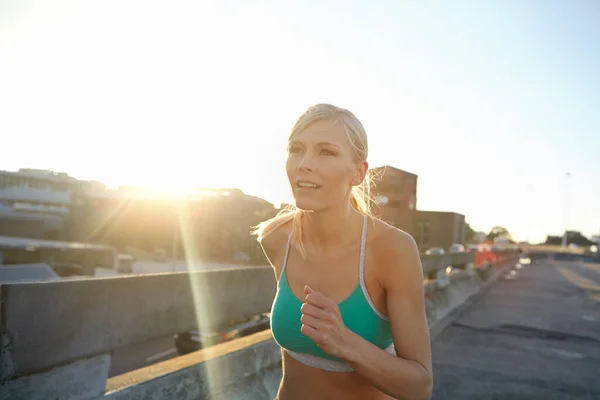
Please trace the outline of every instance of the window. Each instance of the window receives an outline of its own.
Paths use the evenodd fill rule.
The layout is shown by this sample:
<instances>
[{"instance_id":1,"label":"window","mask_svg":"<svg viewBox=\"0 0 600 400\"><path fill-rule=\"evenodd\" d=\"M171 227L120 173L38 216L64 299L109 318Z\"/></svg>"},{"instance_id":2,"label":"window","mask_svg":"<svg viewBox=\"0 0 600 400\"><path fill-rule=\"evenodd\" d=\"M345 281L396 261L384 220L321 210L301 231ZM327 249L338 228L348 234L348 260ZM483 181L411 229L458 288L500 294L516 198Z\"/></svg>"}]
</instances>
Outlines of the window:
<instances>
[{"instance_id":1,"label":"window","mask_svg":"<svg viewBox=\"0 0 600 400\"><path fill-rule=\"evenodd\" d=\"M418 220L417 223L416 242L417 240L418 245L422 246L423 245L427 245L429 242L429 234L430 222L427 220Z\"/></svg>"}]
</instances>

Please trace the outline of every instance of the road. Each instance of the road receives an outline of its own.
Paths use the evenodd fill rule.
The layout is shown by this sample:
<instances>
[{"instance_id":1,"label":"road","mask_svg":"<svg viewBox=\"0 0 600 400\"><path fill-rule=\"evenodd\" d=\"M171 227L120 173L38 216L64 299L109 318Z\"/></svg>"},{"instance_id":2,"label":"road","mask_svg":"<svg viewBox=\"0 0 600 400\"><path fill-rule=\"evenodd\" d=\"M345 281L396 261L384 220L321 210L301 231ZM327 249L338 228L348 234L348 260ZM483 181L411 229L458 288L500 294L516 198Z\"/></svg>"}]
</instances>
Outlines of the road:
<instances>
[{"instance_id":1,"label":"road","mask_svg":"<svg viewBox=\"0 0 600 400\"><path fill-rule=\"evenodd\" d=\"M137 344L113 351L111 358L111 367L109 373L109 377L115 376L159 362L167 360L178 356L175 349L172 335L166 337Z\"/></svg>"},{"instance_id":2,"label":"road","mask_svg":"<svg viewBox=\"0 0 600 400\"><path fill-rule=\"evenodd\" d=\"M109 372L109 376L113 376L117 375L176 357L177 355L174 345L173 336L169 336L149 341L128 346L124 348L116 350L112 353L111 364L111 368ZM133 265L133 273L120 273L113 269L101 268L96 268L95 273L95 277L127 276L171 272L179 272L188 271L188 266L184 260L180 260L173 262L167 262L163 263L150 261L138 262ZM194 265L191 269L195 270L226 269L228 268L245 267L241 265L212 263L207 262Z\"/></svg>"},{"instance_id":3,"label":"road","mask_svg":"<svg viewBox=\"0 0 600 400\"><path fill-rule=\"evenodd\" d=\"M579 399L600 399L600 264L554 263L527 265L516 271L515 279L498 281L434 341L432 350L434 365L434 393L431 399Z\"/></svg>"}]
</instances>

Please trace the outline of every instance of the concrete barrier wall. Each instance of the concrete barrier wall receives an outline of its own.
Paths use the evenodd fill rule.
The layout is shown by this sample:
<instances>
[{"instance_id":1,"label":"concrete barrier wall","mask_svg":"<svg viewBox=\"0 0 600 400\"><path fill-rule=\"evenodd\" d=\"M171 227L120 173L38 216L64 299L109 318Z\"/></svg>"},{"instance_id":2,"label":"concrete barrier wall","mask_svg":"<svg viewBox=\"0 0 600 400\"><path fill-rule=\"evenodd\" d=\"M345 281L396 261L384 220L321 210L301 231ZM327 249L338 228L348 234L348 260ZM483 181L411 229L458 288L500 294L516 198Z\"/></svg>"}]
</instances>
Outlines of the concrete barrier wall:
<instances>
[{"instance_id":1,"label":"concrete barrier wall","mask_svg":"<svg viewBox=\"0 0 600 400\"><path fill-rule=\"evenodd\" d=\"M198 320L203 329L218 329L227 325L233 320L243 319L269 310L277 287L271 267L257 267L210 271L203 271L68 281L1 285L0 290L2 309L0 316L1 341L0 388L12 398L22 398L23 384L27 379L29 387L45 387L40 380L51 379L50 371L71 377L70 392L53 392L37 393L43 398L77 399L98 396L97 388L106 382L107 372L96 373L95 381L85 374L90 368L73 367L83 360L90 360L96 371L105 371L106 356L114 349L198 327ZM423 257L424 270L436 276L450 264L466 269L447 281L459 292L471 293L477 286L476 277L469 269L472 264L472 254ZM445 288L442 278L432 286L428 296L449 297L440 304L454 304L460 301L460 296L451 294L452 290Z\"/></svg>"},{"instance_id":2,"label":"concrete barrier wall","mask_svg":"<svg viewBox=\"0 0 600 400\"><path fill-rule=\"evenodd\" d=\"M272 338L270 330L247 337L202 350L180 358L188 357L179 368L175 365L178 361L169 361L125 374L108 380L106 400L137 399L161 400L166 399L195 399L199 398L251 400L270 400L274 398L281 378L281 350ZM425 282L425 300L428 320L432 338L436 336L452 321L455 314L490 282L494 280L517 260L513 257L505 257L503 264L483 266L478 270L468 267L463 271L453 271L446 278ZM487 280L481 280L482 271Z\"/></svg>"},{"instance_id":3,"label":"concrete barrier wall","mask_svg":"<svg viewBox=\"0 0 600 400\"><path fill-rule=\"evenodd\" d=\"M42 281L59 280L60 278L49 265L41 263L35 264L12 265L0 267L0 284L23 282L31 282Z\"/></svg>"},{"instance_id":4,"label":"concrete barrier wall","mask_svg":"<svg viewBox=\"0 0 600 400\"><path fill-rule=\"evenodd\" d=\"M109 379L104 400L154 400L165 399L192 400L199 399L224 400L234 399L239 400L274 399L282 375L281 366L281 350L272 338L271 331L267 330L253 335L217 345L206 349Z\"/></svg>"},{"instance_id":5,"label":"concrete barrier wall","mask_svg":"<svg viewBox=\"0 0 600 400\"><path fill-rule=\"evenodd\" d=\"M454 272L447 276L445 280L439 279L433 284L428 285L425 301L428 322L430 329L434 329L437 323L445 317L457 307L464 302L474 294L478 292L484 283L474 269L471 270Z\"/></svg>"},{"instance_id":6,"label":"concrete barrier wall","mask_svg":"<svg viewBox=\"0 0 600 400\"><path fill-rule=\"evenodd\" d=\"M276 290L275 280L271 267L260 267L184 273L177 273L57 282L45 282L1 285L2 312L0 316L1 340L0 387L21 388L15 380L81 360L108 353L117 348L198 327L198 320L205 329L216 329L229 325L231 320L243 319L255 314L269 310ZM106 377L98 376L103 386Z\"/></svg>"},{"instance_id":7,"label":"concrete barrier wall","mask_svg":"<svg viewBox=\"0 0 600 400\"><path fill-rule=\"evenodd\" d=\"M470 264L474 264L474 254L469 252L465 252L463 253L458 253L438 255L421 255L421 261L423 269L424 277L428 279L436 279L441 270L443 273L447 267L450 266L457 268L464 269Z\"/></svg>"}]
</instances>

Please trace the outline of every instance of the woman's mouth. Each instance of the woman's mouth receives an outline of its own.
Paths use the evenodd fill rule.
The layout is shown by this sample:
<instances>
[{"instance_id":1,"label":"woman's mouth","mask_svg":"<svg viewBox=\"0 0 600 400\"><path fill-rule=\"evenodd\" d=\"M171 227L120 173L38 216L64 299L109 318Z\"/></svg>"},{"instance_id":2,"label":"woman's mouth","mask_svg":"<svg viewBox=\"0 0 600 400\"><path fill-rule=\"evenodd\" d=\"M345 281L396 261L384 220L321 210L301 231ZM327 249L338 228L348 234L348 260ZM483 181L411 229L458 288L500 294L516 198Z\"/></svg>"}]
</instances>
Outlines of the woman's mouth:
<instances>
[{"instance_id":1,"label":"woman's mouth","mask_svg":"<svg viewBox=\"0 0 600 400\"><path fill-rule=\"evenodd\" d=\"M304 180L297 180L296 182L296 186L297 188L306 189L318 189L322 187L315 182Z\"/></svg>"}]
</instances>

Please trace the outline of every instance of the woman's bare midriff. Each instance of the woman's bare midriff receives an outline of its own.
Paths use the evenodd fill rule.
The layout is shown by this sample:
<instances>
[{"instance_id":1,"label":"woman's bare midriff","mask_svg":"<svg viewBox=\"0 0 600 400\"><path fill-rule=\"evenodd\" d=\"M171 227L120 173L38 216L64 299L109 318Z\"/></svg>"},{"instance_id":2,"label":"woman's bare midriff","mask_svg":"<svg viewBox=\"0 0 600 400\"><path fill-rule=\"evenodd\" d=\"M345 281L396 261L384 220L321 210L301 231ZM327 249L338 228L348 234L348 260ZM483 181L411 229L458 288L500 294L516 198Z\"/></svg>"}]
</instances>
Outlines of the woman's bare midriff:
<instances>
[{"instance_id":1,"label":"woman's bare midriff","mask_svg":"<svg viewBox=\"0 0 600 400\"><path fill-rule=\"evenodd\" d=\"M304 400L309 399L313 400L328 399L361 400L365 399L374 400L388 400L393 398L375 388L355 372L329 372L305 365L293 358L283 351L283 376L277 398L279 400Z\"/></svg>"}]
</instances>

